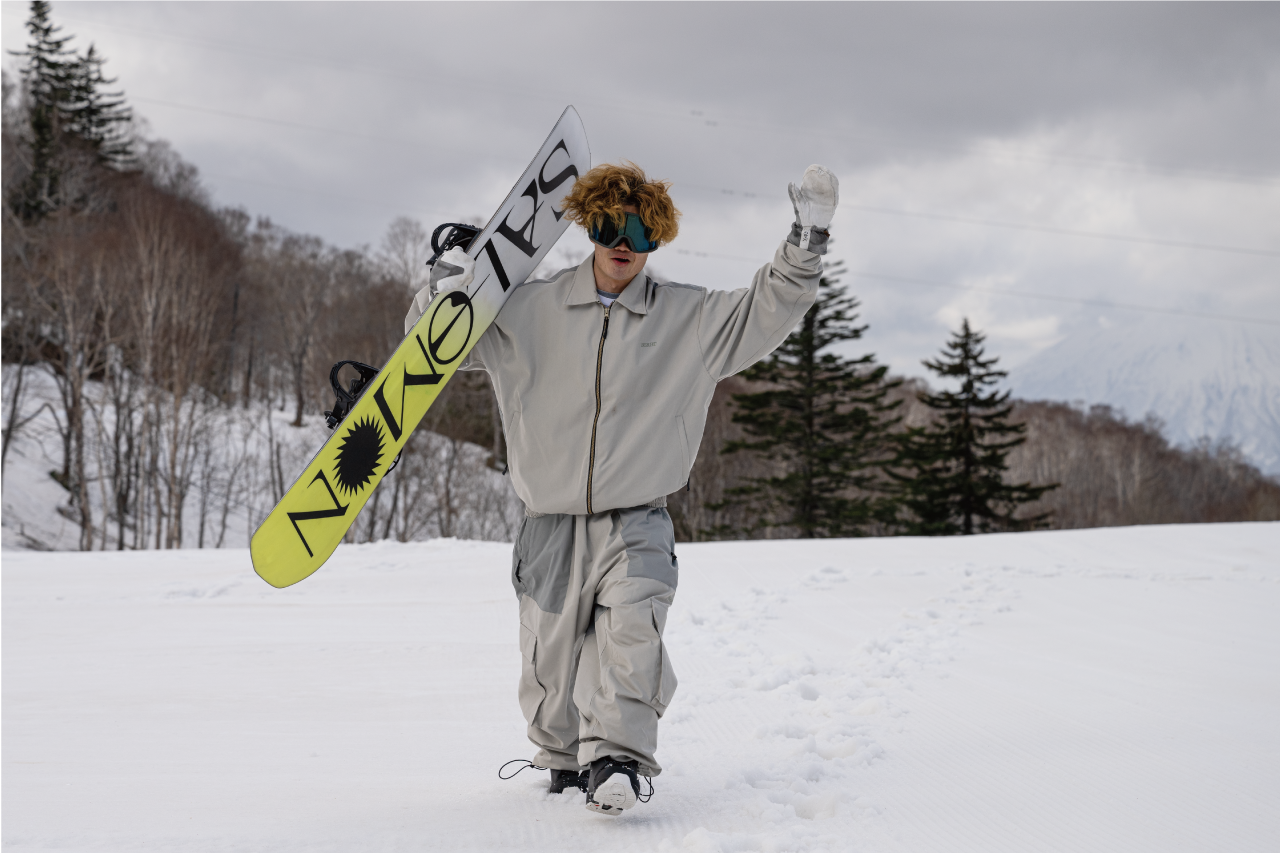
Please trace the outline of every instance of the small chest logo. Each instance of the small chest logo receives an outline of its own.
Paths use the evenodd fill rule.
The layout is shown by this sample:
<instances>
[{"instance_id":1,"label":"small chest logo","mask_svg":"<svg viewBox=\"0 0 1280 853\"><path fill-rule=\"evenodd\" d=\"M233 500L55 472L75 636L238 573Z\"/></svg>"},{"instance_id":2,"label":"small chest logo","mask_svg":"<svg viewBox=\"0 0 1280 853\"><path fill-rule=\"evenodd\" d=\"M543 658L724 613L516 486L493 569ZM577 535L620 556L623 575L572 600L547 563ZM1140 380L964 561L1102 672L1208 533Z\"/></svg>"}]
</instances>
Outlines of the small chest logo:
<instances>
[{"instance_id":1,"label":"small chest logo","mask_svg":"<svg viewBox=\"0 0 1280 853\"><path fill-rule=\"evenodd\" d=\"M652 342L642 342L640 345L641 348L647 348L656 347L658 342L654 341Z\"/></svg>"}]
</instances>

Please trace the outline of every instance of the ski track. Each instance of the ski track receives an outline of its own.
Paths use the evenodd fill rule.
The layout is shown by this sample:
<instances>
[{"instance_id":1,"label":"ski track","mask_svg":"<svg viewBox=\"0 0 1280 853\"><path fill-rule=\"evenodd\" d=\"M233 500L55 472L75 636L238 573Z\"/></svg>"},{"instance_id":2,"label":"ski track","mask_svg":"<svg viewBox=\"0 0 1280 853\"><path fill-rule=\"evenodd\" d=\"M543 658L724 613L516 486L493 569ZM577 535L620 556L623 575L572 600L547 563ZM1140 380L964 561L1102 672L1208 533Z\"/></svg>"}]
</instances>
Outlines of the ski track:
<instances>
[{"instance_id":1,"label":"ski track","mask_svg":"<svg viewBox=\"0 0 1280 853\"><path fill-rule=\"evenodd\" d=\"M382 850L905 851L1265 851L1280 845L1274 716L1280 704L1273 663L1280 650L1280 523L1058 532L935 540L716 543L679 547L683 576L666 634L681 686L661 726L656 797L615 821L587 813L580 793L549 795L544 772L497 781L498 764L530 753L514 696L519 665L507 545L449 541L346 547L317 576L290 590L272 591L251 575L245 551L78 554L4 553L4 846L6 850L323 851Z\"/></svg>"},{"instance_id":2,"label":"ski track","mask_svg":"<svg viewBox=\"0 0 1280 853\"><path fill-rule=\"evenodd\" d=\"M691 754L689 764L714 766L727 752L711 733L725 721L750 714L754 728L746 738L734 738L753 759L753 766L725 776L723 786L747 801L717 827L706 826L686 835L679 847L691 850L831 850L860 848L859 830L877 822L884 808L874 798L864 772L884 757L883 734L900 729L905 711L898 698L914 674L951 660L961 627L977 623L980 614L1001 607L1002 587L968 569L962 582L919 609L905 610L888 632L821 659L805 650L777 655L771 642L769 624L783 621L781 611L816 594L836 600L846 590L856 595L856 571L828 564L806 575L800 584L771 591L754 586L745 595L707 607L689 607L668 631L675 660L699 659L698 676L732 672L708 697L686 697L697 714L670 720L663 741L670 747L685 745L707 756L701 761ZM742 812L755 817L744 829ZM659 849L678 849L668 841Z\"/></svg>"}]
</instances>

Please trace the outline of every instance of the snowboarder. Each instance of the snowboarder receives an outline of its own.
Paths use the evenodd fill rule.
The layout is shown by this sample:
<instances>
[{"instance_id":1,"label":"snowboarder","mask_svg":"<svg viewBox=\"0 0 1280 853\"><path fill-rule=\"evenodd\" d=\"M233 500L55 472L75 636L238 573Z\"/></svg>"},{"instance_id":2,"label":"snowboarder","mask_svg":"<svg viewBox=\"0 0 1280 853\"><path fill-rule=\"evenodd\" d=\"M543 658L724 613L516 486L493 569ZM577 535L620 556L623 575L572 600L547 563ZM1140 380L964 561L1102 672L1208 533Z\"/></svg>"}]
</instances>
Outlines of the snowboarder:
<instances>
[{"instance_id":1,"label":"snowboarder","mask_svg":"<svg viewBox=\"0 0 1280 853\"><path fill-rule=\"evenodd\" d=\"M643 273L649 254L677 237L679 214L663 181L651 180L635 164L605 165L583 174L562 204L564 215L588 231L595 254L578 266L516 288L461 368L488 372L500 405L513 485L527 510L514 547L512 580L519 602L522 673L517 696L537 751L532 764L551 770L551 792L581 786L591 810L614 816L638 802L641 776L657 776L657 723L673 697L677 680L661 637L677 586L678 568L666 496L687 484L716 383L765 357L785 339L816 299L830 223L838 201L838 179L824 167L811 165L789 190L796 216L791 232L747 288L730 292L657 281ZM441 291L470 285L475 263L457 248L437 260L428 289ZM416 321L430 294L417 297L405 324Z\"/></svg>"}]
</instances>

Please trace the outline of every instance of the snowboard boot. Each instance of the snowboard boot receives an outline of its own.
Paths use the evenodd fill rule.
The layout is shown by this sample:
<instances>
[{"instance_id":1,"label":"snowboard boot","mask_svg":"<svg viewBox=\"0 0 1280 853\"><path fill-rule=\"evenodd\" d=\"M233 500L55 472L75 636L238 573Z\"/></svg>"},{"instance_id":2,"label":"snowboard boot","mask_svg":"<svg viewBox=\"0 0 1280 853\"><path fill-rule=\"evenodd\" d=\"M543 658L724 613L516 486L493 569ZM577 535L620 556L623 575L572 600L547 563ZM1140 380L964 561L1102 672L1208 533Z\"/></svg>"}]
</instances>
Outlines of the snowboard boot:
<instances>
[{"instance_id":1,"label":"snowboard boot","mask_svg":"<svg viewBox=\"0 0 1280 853\"><path fill-rule=\"evenodd\" d=\"M634 806L639 799L640 791L637 761L618 761L609 756L593 761L590 766L587 788L586 806L590 811L611 816L618 816L625 810Z\"/></svg>"},{"instance_id":2,"label":"snowboard boot","mask_svg":"<svg viewBox=\"0 0 1280 853\"><path fill-rule=\"evenodd\" d=\"M570 788L587 791L589 771L560 770L552 769L550 773L551 782L548 793L557 794L561 793Z\"/></svg>"}]
</instances>

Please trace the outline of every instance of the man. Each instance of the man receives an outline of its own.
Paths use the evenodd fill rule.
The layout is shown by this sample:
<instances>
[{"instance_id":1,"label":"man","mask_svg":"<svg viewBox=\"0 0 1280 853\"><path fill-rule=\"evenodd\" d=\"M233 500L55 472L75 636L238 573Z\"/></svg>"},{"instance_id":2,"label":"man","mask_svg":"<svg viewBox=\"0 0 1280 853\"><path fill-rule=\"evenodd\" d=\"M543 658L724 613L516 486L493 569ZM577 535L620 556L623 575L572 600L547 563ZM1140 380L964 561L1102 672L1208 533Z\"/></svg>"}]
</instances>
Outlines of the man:
<instances>
[{"instance_id":1,"label":"man","mask_svg":"<svg viewBox=\"0 0 1280 853\"><path fill-rule=\"evenodd\" d=\"M551 792L581 786L591 810L614 816L638 802L640 776L657 776L657 723L672 699L677 680L661 637L677 585L678 569L666 496L687 484L716 383L765 357L783 341L815 301L831 219L838 200L838 181L826 168L811 165L799 186L789 185L797 219L789 236L746 289L729 292L655 281L643 273L649 253L677 237L679 215L663 181L648 180L638 166L600 165L579 178L563 205L565 216L585 228L594 244L593 257L544 281L529 281L515 290L462 367L488 371L500 404L513 484L527 511L514 548L512 580L519 600L522 671L518 697L536 753L533 765L551 769ZM451 250L432 269L437 290L466 287L475 263L459 250ZM415 322L430 294L421 293L405 322Z\"/></svg>"}]
</instances>

